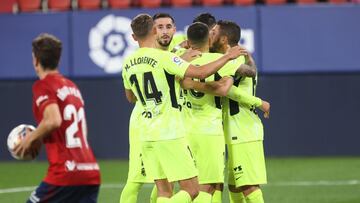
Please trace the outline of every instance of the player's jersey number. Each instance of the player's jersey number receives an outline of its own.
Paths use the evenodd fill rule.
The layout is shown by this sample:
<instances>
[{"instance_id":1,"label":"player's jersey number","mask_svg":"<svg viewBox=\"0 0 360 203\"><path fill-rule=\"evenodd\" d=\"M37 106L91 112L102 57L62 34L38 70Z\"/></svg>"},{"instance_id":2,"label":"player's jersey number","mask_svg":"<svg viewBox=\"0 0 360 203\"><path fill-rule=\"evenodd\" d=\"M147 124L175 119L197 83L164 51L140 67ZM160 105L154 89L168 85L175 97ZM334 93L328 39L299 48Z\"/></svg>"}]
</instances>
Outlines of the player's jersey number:
<instances>
[{"instance_id":1,"label":"player's jersey number","mask_svg":"<svg viewBox=\"0 0 360 203\"><path fill-rule=\"evenodd\" d=\"M86 147L88 148L87 137L87 128L84 109L82 107L77 111L75 106L73 104L69 104L64 108L63 117L64 115L64 120L69 121L73 118L73 122L67 128L65 132L66 138L66 147L69 148L80 148L82 147L82 143L80 137L76 136L75 135L79 132L78 123L81 123L81 130Z\"/></svg>"},{"instance_id":2,"label":"player's jersey number","mask_svg":"<svg viewBox=\"0 0 360 203\"><path fill-rule=\"evenodd\" d=\"M144 107L145 105L146 107L146 101L153 101L157 105L162 103L162 99L163 93L160 91L158 89L154 78L152 72L144 72L143 75L143 88L144 92L142 94L136 73L130 76L130 81L132 85L135 85L136 90L140 100ZM172 107L176 108L180 108L177 102L175 88L175 79L174 75L168 74L165 70L165 74L169 87L170 91L170 95L172 106Z\"/></svg>"}]
</instances>

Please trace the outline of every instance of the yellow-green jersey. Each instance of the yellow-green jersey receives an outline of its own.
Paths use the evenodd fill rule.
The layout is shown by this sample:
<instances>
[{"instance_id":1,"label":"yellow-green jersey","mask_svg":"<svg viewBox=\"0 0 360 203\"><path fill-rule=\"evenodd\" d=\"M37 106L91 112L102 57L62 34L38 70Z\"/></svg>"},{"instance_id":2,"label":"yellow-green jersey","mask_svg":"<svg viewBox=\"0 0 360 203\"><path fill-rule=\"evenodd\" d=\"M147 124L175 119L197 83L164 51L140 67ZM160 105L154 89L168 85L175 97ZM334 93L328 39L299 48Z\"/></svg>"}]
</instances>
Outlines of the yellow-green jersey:
<instances>
[{"instance_id":1,"label":"yellow-green jersey","mask_svg":"<svg viewBox=\"0 0 360 203\"><path fill-rule=\"evenodd\" d=\"M242 102L232 100L228 98L223 98L222 103L223 116L223 120L225 139L227 144L233 144L254 141L263 140L263 127L262 123L255 110L255 107L240 103ZM234 81L234 86L235 86L250 95L255 96L256 88L256 78L244 77L240 77ZM221 76L232 75L233 70L228 72L223 72ZM258 103L259 101L255 102Z\"/></svg>"},{"instance_id":2,"label":"yellow-green jersey","mask_svg":"<svg viewBox=\"0 0 360 203\"><path fill-rule=\"evenodd\" d=\"M169 46L169 49L167 50L171 51L175 48L181 43L186 40L187 40L187 36L184 34L175 34L173 37L173 38Z\"/></svg>"},{"instance_id":3,"label":"yellow-green jersey","mask_svg":"<svg viewBox=\"0 0 360 203\"><path fill-rule=\"evenodd\" d=\"M136 96L137 100L142 103L142 108L143 124L140 130L140 141L152 141L176 139L184 137L184 133L180 110L177 98L180 88L179 83L175 80L175 76L182 78L184 77L186 70L190 64L180 58L172 53L152 48L141 48L125 59L122 73L125 89L131 90Z\"/></svg>"},{"instance_id":4,"label":"yellow-green jersey","mask_svg":"<svg viewBox=\"0 0 360 203\"><path fill-rule=\"evenodd\" d=\"M203 135L212 136L223 136L222 118L221 103L221 98L213 95L207 94L193 90L186 90L186 107L183 108L190 107L188 109L189 113L184 111L189 114L185 117L185 123L189 134ZM216 60L223 56L222 54L214 53L202 53L201 57L195 59L190 63L197 66L200 66ZM231 70L236 69L237 63L230 61L221 68L219 72L230 69ZM200 80L200 82L210 82L219 80L221 79L220 74L216 73L203 80Z\"/></svg>"}]
</instances>

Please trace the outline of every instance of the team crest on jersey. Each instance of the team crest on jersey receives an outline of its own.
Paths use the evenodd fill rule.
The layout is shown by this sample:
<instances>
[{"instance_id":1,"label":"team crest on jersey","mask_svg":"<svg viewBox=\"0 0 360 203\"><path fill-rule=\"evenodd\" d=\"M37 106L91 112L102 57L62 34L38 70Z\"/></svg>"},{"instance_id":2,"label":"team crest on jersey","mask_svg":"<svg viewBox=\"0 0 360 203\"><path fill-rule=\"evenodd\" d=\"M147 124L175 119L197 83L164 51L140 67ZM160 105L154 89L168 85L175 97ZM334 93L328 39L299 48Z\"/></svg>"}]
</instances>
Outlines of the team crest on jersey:
<instances>
[{"instance_id":1,"label":"team crest on jersey","mask_svg":"<svg viewBox=\"0 0 360 203\"><path fill-rule=\"evenodd\" d=\"M180 58L176 56L174 57L173 58L173 62L179 66L183 63L183 60Z\"/></svg>"},{"instance_id":2,"label":"team crest on jersey","mask_svg":"<svg viewBox=\"0 0 360 203\"><path fill-rule=\"evenodd\" d=\"M89 57L98 67L103 68L105 72L110 73L119 73L122 69L122 64L126 56L134 52L138 47L137 43L132 39L132 33L130 25L132 20L126 17L116 16L111 14L104 17L90 30L89 35Z\"/></svg>"}]
</instances>

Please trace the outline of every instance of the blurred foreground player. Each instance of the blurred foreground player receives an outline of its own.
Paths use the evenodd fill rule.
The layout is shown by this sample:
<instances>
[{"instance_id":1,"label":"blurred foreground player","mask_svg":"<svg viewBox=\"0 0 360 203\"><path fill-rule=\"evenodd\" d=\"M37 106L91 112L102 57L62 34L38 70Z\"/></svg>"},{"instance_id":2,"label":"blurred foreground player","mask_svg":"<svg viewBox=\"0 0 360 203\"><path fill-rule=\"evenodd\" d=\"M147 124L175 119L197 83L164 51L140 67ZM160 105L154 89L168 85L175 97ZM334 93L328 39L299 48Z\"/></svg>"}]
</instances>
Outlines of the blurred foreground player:
<instances>
[{"instance_id":1,"label":"blurred foreground player","mask_svg":"<svg viewBox=\"0 0 360 203\"><path fill-rule=\"evenodd\" d=\"M36 81L33 86L33 111L35 118L38 123L36 130L31 132L16 148L16 154L20 154L33 153L35 141L42 140L45 145L49 166L47 174L45 178L31 195L27 202L73 202L90 203L97 202L100 182L100 176L99 167L87 140L87 129L83 98L77 86L71 81L60 74L58 70L58 64L60 59L62 46L61 41L54 36L47 34L42 34L35 38L32 43L33 63L36 73L40 80Z\"/></svg>"}]
</instances>

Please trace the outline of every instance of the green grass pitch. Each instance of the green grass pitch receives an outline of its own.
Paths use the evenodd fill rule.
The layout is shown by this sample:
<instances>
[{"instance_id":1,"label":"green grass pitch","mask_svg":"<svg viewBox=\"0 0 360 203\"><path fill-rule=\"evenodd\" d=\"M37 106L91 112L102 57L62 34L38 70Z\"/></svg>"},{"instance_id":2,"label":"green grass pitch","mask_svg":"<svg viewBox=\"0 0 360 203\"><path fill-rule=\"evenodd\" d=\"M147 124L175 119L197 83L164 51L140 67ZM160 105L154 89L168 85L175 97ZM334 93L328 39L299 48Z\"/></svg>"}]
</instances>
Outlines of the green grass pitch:
<instances>
[{"instance_id":1,"label":"green grass pitch","mask_svg":"<svg viewBox=\"0 0 360 203\"><path fill-rule=\"evenodd\" d=\"M264 198L266 203L360 203L360 157L338 157L332 158L267 158L268 185L263 187ZM46 172L47 163L38 161L28 162L13 161L11 162L0 162L0 203L17 203L24 202L31 193L31 188L27 187L38 185ZM113 160L101 160L100 163L103 185L100 191L99 198L99 203L117 203L123 186L125 184L127 175L127 161ZM145 185L139 195L138 202L147 203L153 185ZM223 198L224 203L228 202L227 192L225 190Z\"/></svg>"}]
</instances>

